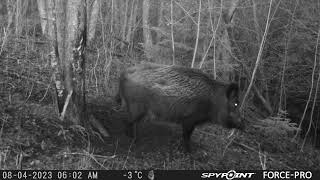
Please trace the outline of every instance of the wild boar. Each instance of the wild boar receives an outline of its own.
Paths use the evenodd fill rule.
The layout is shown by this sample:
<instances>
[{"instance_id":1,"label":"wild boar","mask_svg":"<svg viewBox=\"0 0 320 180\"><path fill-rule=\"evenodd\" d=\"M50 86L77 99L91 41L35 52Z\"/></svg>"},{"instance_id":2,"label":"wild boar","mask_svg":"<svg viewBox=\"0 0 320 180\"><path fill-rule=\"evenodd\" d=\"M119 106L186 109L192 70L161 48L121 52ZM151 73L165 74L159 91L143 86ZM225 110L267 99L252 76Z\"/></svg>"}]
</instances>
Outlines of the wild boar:
<instances>
[{"instance_id":1,"label":"wild boar","mask_svg":"<svg viewBox=\"0 0 320 180\"><path fill-rule=\"evenodd\" d=\"M238 107L239 103L238 86L233 83L229 84L214 80L209 76L200 70L179 66L170 66L147 63L149 64L142 64L129 68L120 75L119 90L119 97L121 101L126 107L129 117L126 121L126 132L128 136L135 137L135 123L144 118L150 112L155 115L157 119L176 123L182 125L184 146L186 151L190 152L190 138L193 131L197 125L207 122L211 122L215 124L219 124L227 128L232 128L243 129L244 125L240 117Z\"/></svg>"}]
</instances>

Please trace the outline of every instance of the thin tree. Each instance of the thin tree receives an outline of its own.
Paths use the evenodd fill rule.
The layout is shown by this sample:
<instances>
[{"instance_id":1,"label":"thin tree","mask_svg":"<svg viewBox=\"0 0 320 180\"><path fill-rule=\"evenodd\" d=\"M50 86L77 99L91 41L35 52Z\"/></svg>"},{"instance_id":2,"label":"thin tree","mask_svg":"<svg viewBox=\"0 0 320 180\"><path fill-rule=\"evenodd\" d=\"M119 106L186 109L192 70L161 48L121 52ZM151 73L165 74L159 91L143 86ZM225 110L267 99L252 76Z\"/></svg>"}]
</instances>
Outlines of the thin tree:
<instances>
[{"instance_id":1,"label":"thin tree","mask_svg":"<svg viewBox=\"0 0 320 180\"><path fill-rule=\"evenodd\" d=\"M282 105L284 101L285 103L285 84L284 86L285 80L285 74L287 63L287 57L288 51L289 39L291 35L293 23L294 21L294 16L297 8L298 2L298 0L297 0L295 4L295 5L290 21L289 26L289 30L286 38L285 47L285 53L283 65L281 77L280 90L280 94L279 103L278 112L279 114L282 108L283 108Z\"/></svg>"},{"instance_id":2,"label":"thin tree","mask_svg":"<svg viewBox=\"0 0 320 180\"><path fill-rule=\"evenodd\" d=\"M147 59L151 59L152 55L152 51L151 53L152 47L152 42L148 18L149 20L149 18L150 0L143 0L143 9L142 13L143 29L144 44L145 54L147 58Z\"/></svg>"},{"instance_id":3,"label":"thin tree","mask_svg":"<svg viewBox=\"0 0 320 180\"><path fill-rule=\"evenodd\" d=\"M313 115L314 111L317 98L318 91L320 78L320 71L319 71L317 80L315 88L316 88L312 106L310 118L308 129L303 140L303 142L300 150L302 151L306 141L307 137L310 132L312 123L313 123ZM320 33L320 29L319 27L317 38L316 44L315 59L317 59L318 54L317 50L318 52L318 48Z\"/></svg>"},{"instance_id":4,"label":"thin tree","mask_svg":"<svg viewBox=\"0 0 320 180\"><path fill-rule=\"evenodd\" d=\"M210 3L211 10L210 8L209 13L209 17L211 25L212 36L207 49L200 63L199 69L201 69L203 65L208 53L211 46L212 46L213 40L217 39L216 38L217 30L219 27L219 26L221 19L223 10L222 5L223 0L220 0L220 11L218 21L215 28L214 29L214 25L212 21L212 15L213 3ZM216 79L216 69L215 49L215 42L214 45L214 52L213 56L214 70L213 68L214 74L214 79Z\"/></svg>"},{"instance_id":5,"label":"thin tree","mask_svg":"<svg viewBox=\"0 0 320 180\"><path fill-rule=\"evenodd\" d=\"M318 32L316 44L316 48L314 57L313 70L312 69L311 83L308 99L304 109L304 111L299 124L298 129L301 129L306 113L307 110L310 102L313 91L314 83L314 77L316 69L317 64L318 48L320 32L319 33L320 29ZM296 133L293 139L296 139L298 135L301 132L296 132ZM317 82L318 84L318 81ZM317 89L316 90L317 92ZM310 120L311 122L311 119Z\"/></svg>"},{"instance_id":6,"label":"thin tree","mask_svg":"<svg viewBox=\"0 0 320 180\"><path fill-rule=\"evenodd\" d=\"M131 36L134 29L136 19L137 5L135 2L135 0L132 0L131 5L130 17L129 19L127 32L126 37L126 43L127 41L130 45L131 40Z\"/></svg>"},{"instance_id":7,"label":"thin tree","mask_svg":"<svg viewBox=\"0 0 320 180\"><path fill-rule=\"evenodd\" d=\"M98 18L99 10L99 0L91 0L87 6L87 12L88 26L87 24L88 30L87 35L88 39L88 43L89 42L94 38L96 30L96 26Z\"/></svg>"},{"instance_id":8,"label":"thin tree","mask_svg":"<svg viewBox=\"0 0 320 180\"><path fill-rule=\"evenodd\" d=\"M197 52L198 45L199 41L200 28L200 24L201 10L201 0L199 0L198 16L197 25L197 30L196 41L194 49L193 57L192 61L191 68L194 68L195 60Z\"/></svg>"},{"instance_id":9,"label":"thin tree","mask_svg":"<svg viewBox=\"0 0 320 180\"><path fill-rule=\"evenodd\" d=\"M171 26L171 34L172 50L172 60L174 66L175 64L175 51L174 38L174 34L173 23L174 25L173 16L173 0L171 0L170 9L170 20L171 24L170 22Z\"/></svg>"},{"instance_id":10,"label":"thin tree","mask_svg":"<svg viewBox=\"0 0 320 180\"><path fill-rule=\"evenodd\" d=\"M242 103L240 107L241 111L244 107L244 106L246 99L247 98L250 91L253 85L256 72L259 65L260 60L261 62L261 57L263 50L268 30L270 26L270 20L271 8L273 0L270 0L268 13L267 18L267 20L263 36L261 41L259 50L257 58L253 72L251 76L251 78L250 83L246 92L243 98Z\"/></svg>"},{"instance_id":11,"label":"thin tree","mask_svg":"<svg viewBox=\"0 0 320 180\"><path fill-rule=\"evenodd\" d=\"M128 14L129 6L129 2L128 0L124 0L125 6L125 11L123 12L124 20L122 25L122 29L121 34L122 32L122 40L125 40L126 38L127 31L126 31L128 24ZM121 48L123 48L125 44L123 42L121 45Z\"/></svg>"}]
</instances>

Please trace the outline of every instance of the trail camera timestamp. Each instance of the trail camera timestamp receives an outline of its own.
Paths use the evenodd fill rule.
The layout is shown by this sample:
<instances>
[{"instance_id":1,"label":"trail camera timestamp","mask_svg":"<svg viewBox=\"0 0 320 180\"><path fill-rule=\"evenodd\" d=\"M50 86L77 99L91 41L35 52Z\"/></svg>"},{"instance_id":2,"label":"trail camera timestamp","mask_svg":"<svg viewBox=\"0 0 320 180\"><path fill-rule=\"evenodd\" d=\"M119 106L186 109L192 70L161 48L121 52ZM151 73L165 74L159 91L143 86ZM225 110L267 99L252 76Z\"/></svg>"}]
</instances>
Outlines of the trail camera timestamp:
<instances>
[{"instance_id":1,"label":"trail camera timestamp","mask_svg":"<svg viewBox=\"0 0 320 180\"><path fill-rule=\"evenodd\" d=\"M39 171L28 170L24 171L1 171L1 175L0 179L9 179L7 180L14 179L25 179L42 180L49 179L47 180L54 179L62 179L60 180L69 179L79 180L84 179L98 179L98 172L96 171L70 171L72 170L62 171L57 170L51 171Z\"/></svg>"}]
</instances>

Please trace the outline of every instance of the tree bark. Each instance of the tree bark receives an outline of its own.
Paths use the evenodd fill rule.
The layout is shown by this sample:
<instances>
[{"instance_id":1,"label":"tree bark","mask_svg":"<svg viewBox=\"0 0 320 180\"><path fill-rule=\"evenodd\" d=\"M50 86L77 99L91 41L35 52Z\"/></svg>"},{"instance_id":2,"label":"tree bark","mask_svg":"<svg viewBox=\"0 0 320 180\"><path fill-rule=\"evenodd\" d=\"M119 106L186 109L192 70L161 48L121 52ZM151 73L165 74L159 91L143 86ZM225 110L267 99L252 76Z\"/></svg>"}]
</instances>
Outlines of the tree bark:
<instances>
[{"instance_id":1,"label":"tree bark","mask_svg":"<svg viewBox=\"0 0 320 180\"><path fill-rule=\"evenodd\" d=\"M87 28L88 26L87 38L88 36L88 42L91 42L95 35L96 29L96 24L98 19L99 11L99 5L98 1L100 0L91 0L87 6L87 11L88 23Z\"/></svg>"},{"instance_id":2,"label":"tree bark","mask_svg":"<svg viewBox=\"0 0 320 180\"><path fill-rule=\"evenodd\" d=\"M158 13L157 22L157 27L160 28L161 28L162 25L163 11L164 2L162 1L157 2L159 3ZM160 42L161 38L161 33L157 31L156 36L156 41L157 43ZM172 5L169 6L173 6L173 3L171 0L171 3Z\"/></svg>"},{"instance_id":3,"label":"tree bark","mask_svg":"<svg viewBox=\"0 0 320 180\"><path fill-rule=\"evenodd\" d=\"M152 42L150 30L149 25L149 14L150 4L150 0L143 0L143 10L142 14L143 24L143 28L144 46L145 54L147 59L151 59L152 57Z\"/></svg>"},{"instance_id":4,"label":"tree bark","mask_svg":"<svg viewBox=\"0 0 320 180\"><path fill-rule=\"evenodd\" d=\"M48 1L42 0L37 0L38 9L39 13L41 26L42 34L45 34L46 30L45 32L47 25L47 20L45 19L46 17L47 12L46 9L46 5L47 7L46 2Z\"/></svg>"},{"instance_id":5,"label":"tree bark","mask_svg":"<svg viewBox=\"0 0 320 180\"><path fill-rule=\"evenodd\" d=\"M174 41L175 43L174 38L174 34L173 23L174 25L173 21L174 23L173 18L173 0L171 0L170 7L170 14L171 34L172 50L172 64L174 65L176 64L175 59L175 50Z\"/></svg>"},{"instance_id":6,"label":"tree bark","mask_svg":"<svg viewBox=\"0 0 320 180\"><path fill-rule=\"evenodd\" d=\"M26 14L26 11L28 7L28 1L17 0L16 2L15 15L15 33L16 35L20 35L22 32L23 26L25 23L24 19Z\"/></svg>"},{"instance_id":7,"label":"tree bark","mask_svg":"<svg viewBox=\"0 0 320 180\"><path fill-rule=\"evenodd\" d=\"M128 31L126 37L126 41L130 43L132 38L131 37L133 33L135 24L136 22L137 6L137 4L135 0L132 0L131 10L130 14L130 18L129 22Z\"/></svg>"},{"instance_id":8,"label":"tree bark","mask_svg":"<svg viewBox=\"0 0 320 180\"><path fill-rule=\"evenodd\" d=\"M197 28L197 32L196 41L194 49L193 57L192 61L191 68L194 68L196 55L198 47L199 37L200 30L200 26L201 20L200 22L201 12L201 0L199 0L199 6L198 13Z\"/></svg>"},{"instance_id":9,"label":"tree bark","mask_svg":"<svg viewBox=\"0 0 320 180\"><path fill-rule=\"evenodd\" d=\"M221 27L218 33L218 38L219 36L220 43L218 43L216 49L216 53L218 62L218 68L220 71L220 78L225 81L232 81L233 79L234 72L233 71L234 68L232 67L234 63L232 56L231 57L230 52L232 52L232 47L230 39L230 36L228 32L228 28L232 27L234 14L237 6L239 2L239 0L230 0L225 2L224 6L228 7L227 8L223 13L223 23L221 23Z\"/></svg>"},{"instance_id":10,"label":"tree bark","mask_svg":"<svg viewBox=\"0 0 320 180\"><path fill-rule=\"evenodd\" d=\"M268 14L267 19L266 25L264 30L264 34L263 34L259 50L256 62L255 61L255 66L252 73L250 82L247 90L243 98L240 108L240 110L243 110L245 106L246 100L253 85L254 80L256 72L257 72L258 67L261 60L262 53L264 46L264 45L266 38L270 25L270 14L273 0L271 0L269 6Z\"/></svg>"},{"instance_id":11,"label":"tree bark","mask_svg":"<svg viewBox=\"0 0 320 180\"><path fill-rule=\"evenodd\" d=\"M14 1L12 0L7 0L6 4L7 8L8 20L8 24L7 28L8 26L8 30L11 25L12 25L13 21L14 14L16 6L15 5Z\"/></svg>"},{"instance_id":12,"label":"tree bark","mask_svg":"<svg viewBox=\"0 0 320 180\"><path fill-rule=\"evenodd\" d=\"M84 71L85 73L84 51L86 44L86 24L86 16L85 1L71 0L66 1L62 0L58 0L52 1L46 1L47 8L45 13L47 17L51 16L53 17L41 19L47 21L42 24L45 24L50 39L51 59L51 63L57 96L56 100L58 113L61 120L67 119L75 124L79 124L87 118L85 104L85 96ZM43 5L37 5L43 10Z\"/></svg>"},{"instance_id":13,"label":"tree bark","mask_svg":"<svg viewBox=\"0 0 320 180\"><path fill-rule=\"evenodd\" d=\"M54 5L53 6L54 1L52 0L39 0L37 1L40 20L42 33L49 39L53 39L54 37L54 30L52 25L48 25L49 23L49 21L54 21L55 18L53 14L55 12Z\"/></svg>"},{"instance_id":14,"label":"tree bark","mask_svg":"<svg viewBox=\"0 0 320 180\"><path fill-rule=\"evenodd\" d=\"M128 22L128 16L129 2L128 0L124 0L125 6L125 11L123 12L124 20L123 24L122 25L122 29L121 34L122 32L121 36L122 34L122 40L125 40L126 38ZM121 45L121 48L123 48L125 44L123 42Z\"/></svg>"}]
</instances>

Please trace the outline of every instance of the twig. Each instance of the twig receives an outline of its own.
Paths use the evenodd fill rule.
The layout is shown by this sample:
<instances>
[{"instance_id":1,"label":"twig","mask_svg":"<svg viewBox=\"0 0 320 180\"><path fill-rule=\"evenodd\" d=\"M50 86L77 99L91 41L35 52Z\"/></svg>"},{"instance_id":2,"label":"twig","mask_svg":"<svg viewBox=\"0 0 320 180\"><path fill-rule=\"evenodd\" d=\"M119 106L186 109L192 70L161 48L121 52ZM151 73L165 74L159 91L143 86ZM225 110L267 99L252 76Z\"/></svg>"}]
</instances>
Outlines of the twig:
<instances>
[{"instance_id":1,"label":"twig","mask_svg":"<svg viewBox=\"0 0 320 180\"><path fill-rule=\"evenodd\" d=\"M180 4L175 1L176 4L186 13L193 22L194 24L198 24L197 23L189 13L186 9L185 11L185 8L180 5Z\"/></svg>"},{"instance_id":2,"label":"twig","mask_svg":"<svg viewBox=\"0 0 320 180\"><path fill-rule=\"evenodd\" d=\"M49 85L45 83L34 79L32 79L24 75L21 75L15 72L12 72L7 70L3 70L1 71L0 72L1 73L5 75L8 75L12 77L26 79L31 81L40 85L47 86Z\"/></svg>"},{"instance_id":3,"label":"twig","mask_svg":"<svg viewBox=\"0 0 320 180\"><path fill-rule=\"evenodd\" d=\"M34 83L32 83L32 86L27 98L26 99L24 103L26 103L29 99L30 98L34 87Z\"/></svg>"},{"instance_id":4,"label":"twig","mask_svg":"<svg viewBox=\"0 0 320 180\"><path fill-rule=\"evenodd\" d=\"M131 152L131 148L135 141L135 137L133 140L132 138L132 142L130 144L127 154L125 161L123 164L122 170L124 170L126 163L129 157L129 153Z\"/></svg>"},{"instance_id":5,"label":"twig","mask_svg":"<svg viewBox=\"0 0 320 180\"><path fill-rule=\"evenodd\" d=\"M7 121L8 119L8 115L5 115L4 118L1 118L2 122L2 125L0 129L0 142L2 142L2 137L4 125ZM1 159L0 161L1 163ZM0 167L1 169L1 165Z\"/></svg>"},{"instance_id":6,"label":"twig","mask_svg":"<svg viewBox=\"0 0 320 180\"><path fill-rule=\"evenodd\" d=\"M225 148L224 150L222 155L223 157L227 149L232 143L233 141L236 137L237 136L233 136L231 135L232 138L225 147ZM235 134L233 132L235 131L232 131L232 134ZM229 137L230 137L230 136L229 135Z\"/></svg>"},{"instance_id":7,"label":"twig","mask_svg":"<svg viewBox=\"0 0 320 180\"><path fill-rule=\"evenodd\" d=\"M211 46L214 39L216 39L216 33L219 26L222 15L222 0L220 1L221 3L220 13L217 24L215 29L213 29L213 25L211 15L211 10L209 15L211 16L210 17L212 26L212 30L213 32L212 37L210 41L209 45L204 55L203 56L202 60L200 64L199 69L201 69L205 60L206 57ZM215 56L214 59L214 72L216 72L215 63ZM215 75L216 77L216 73L214 73Z\"/></svg>"},{"instance_id":8,"label":"twig","mask_svg":"<svg viewBox=\"0 0 320 180\"><path fill-rule=\"evenodd\" d=\"M261 153L261 151L260 144L258 145L259 151L259 158L262 169L262 170L266 170L267 169L266 166L266 154ZM262 159L263 156L263 161Z\"/></svg>"},{"instance_id":9,"label":"twig","mask_svg":"<svg viewBox=\"0 0 320 180\"><path fill-rule=\"evenodd\" d=\"M6 30L6 28L3 29L4 35L2 41L2 43L0 49L0 57L3 51L4 46L7 41L9 33L10 33L9 28L8 26Z\"/></svg>"},{"instance_id":10,"label":"twig","mask_svg":"<svg viewBox=\"0 0 320 180\"><path fill-rule=\"evenodd\" d=\"M96 155L90 155L95 158L111 159L115 158L117 156L115 155L110 156ZM72 155L81 155L86 156L89 154L87 153L81 153L75 152L77 153L63 153L67 155L67 154Z\"/></svg>"},{"instance_id":11,"label":"twig","mask_svg":"<svg viewBox=\"0 0 320 180\"><path fill-rule=\"evenodd\" d=\"M292 170L295 169L285 164L280 161L278 161L275 159L269 156L267 157L266 154L262 153L251 147L249 147L249 146L242 143L237 143L239 142L234 141L235 138L230 141L236 145L240 146L246 149L250 150L259 154L260 155L265 156L269 159L272 161L277 162L285 166L285 168L290 169L288 170ZM213 137L218 138L223 139L219 137L218 137L215 135L211 133L209 133L199 130L195 129L197 130L194 130L199 132L210 136L215 136Z\"/></svg>"},{"instance_id":12,"label":"twig","mask_svg":"<svg viewBox=\"0 0 320 180\"><path fill-rule=\"evenodd\" d=\"M65 103L63 107L63 110L60 116L60 120L62 120L63 122L66 112L67 108L73 93L73 90L72 90L69 92L68 93Z\"/></svg>"},{"instance_id":13,"label":"twig","mask_svg":"<svg viewBox=\"0 0 320 180\"><path fill-rule=\"evenodd\" d=\"M80 155L84 156L89 157L94 161L100 166L107 170L108 168L106 167L101 163L97 160L97 158L110 159L112 159L116 157L115 155L110 156L94 155L90 153L86 152L87 153L65 153L62 155L68 155L66 154L73 155Z\"/></svg>"},{"instance_id":14,"label":"twig","mask_svg":"<svg viewBox=\"0 0 320 180\"><path fill-rule=\"evenodd\" d=\"M233 143L239 146L243 147L259 154L260 152L260 155L265 156L267 155L256 150L255 149L248 146L242 143L240 143L233 141ZM268 159L273 160L271 161L277 162L285 166L285 168L290 169L288 170L292 170L295 169L285 164L280 161L278 161L273 158L269 156Z\"/></svg>"},{"instance_id":15,"label":"twig","mask_svg":"<svg viewBox=\"0 0 320 180\"><path fill-rule=\"evenodd\" d=\"M44 95L40 100L39 102L42 102L46 96L51 86L51 83L53 79L53 77L50 78L50 83L48 85L46 89L46 91Z\"/></svg>"}]
</instances>

